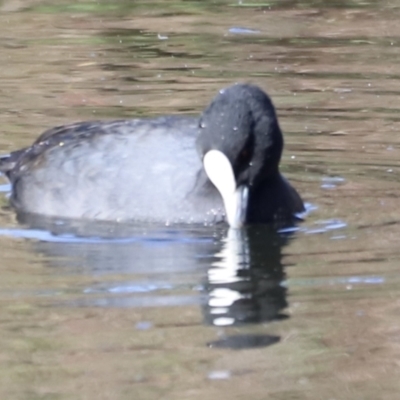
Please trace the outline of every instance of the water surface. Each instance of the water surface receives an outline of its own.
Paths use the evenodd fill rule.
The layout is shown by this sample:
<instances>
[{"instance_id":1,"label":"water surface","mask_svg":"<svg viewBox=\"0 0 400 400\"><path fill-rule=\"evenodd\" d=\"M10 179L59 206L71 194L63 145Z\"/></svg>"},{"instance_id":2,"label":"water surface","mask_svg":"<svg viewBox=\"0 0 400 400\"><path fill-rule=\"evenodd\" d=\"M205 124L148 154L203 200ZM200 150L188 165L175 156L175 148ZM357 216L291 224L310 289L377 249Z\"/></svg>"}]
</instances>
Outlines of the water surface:
<instances>
[{"instance_id":1,"label":"water surface","mask_svg":"<svg viewBox=\"0 0 400 400\"><path fill-rule=\"evenodd\" d=\"M399 111L400 9L397 1L227 1L81 2L30 0L4 0L0 7L0 56L3 61L0 71L0 153L27 145L46 128L77 120L157 116L165 113L197 115L220 88L240 80L255 83L267 90L276 105L286 143L281 169L309 204L310 211L298 228L279 233L269 227L253 227L234 234L223 227L163 227L18 219L7 206L8 185L2 179L0 222L1 275L0 290L0 397L12 399L244 399L398 399L400 287L399 262Z\"/></svg>"}]
</instances>

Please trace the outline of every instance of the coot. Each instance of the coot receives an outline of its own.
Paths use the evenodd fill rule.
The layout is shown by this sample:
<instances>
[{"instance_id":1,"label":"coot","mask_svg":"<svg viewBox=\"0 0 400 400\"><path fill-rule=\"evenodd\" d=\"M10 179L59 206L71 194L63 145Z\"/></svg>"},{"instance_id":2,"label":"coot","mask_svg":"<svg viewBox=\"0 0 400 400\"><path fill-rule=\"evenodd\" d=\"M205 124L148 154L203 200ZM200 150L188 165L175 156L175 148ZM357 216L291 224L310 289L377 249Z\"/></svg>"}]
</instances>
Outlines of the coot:
<instances>
[{"instance_id":1,"label":"coot","mask_svg":"<svg viewBox=\"0 0 400 400\"><path fill-rule=\"evenodd\" d=\"M283 147L283 139L272 101L259 87L247 84L237 84L220 91L200 117L169 116L152 119L83 122L57 127L44 132L31 146L14 152L0 159L0 171L6 174L12 185L11 203L20 212L75 219L152 222L165 224L180 223L196 223L209 224L226 221L235 229L249 223L266 223L278 220L293 221L294 214L304 210L303 202L297 192L279 172L279 164Z\"/></svg>"}]
</instances>

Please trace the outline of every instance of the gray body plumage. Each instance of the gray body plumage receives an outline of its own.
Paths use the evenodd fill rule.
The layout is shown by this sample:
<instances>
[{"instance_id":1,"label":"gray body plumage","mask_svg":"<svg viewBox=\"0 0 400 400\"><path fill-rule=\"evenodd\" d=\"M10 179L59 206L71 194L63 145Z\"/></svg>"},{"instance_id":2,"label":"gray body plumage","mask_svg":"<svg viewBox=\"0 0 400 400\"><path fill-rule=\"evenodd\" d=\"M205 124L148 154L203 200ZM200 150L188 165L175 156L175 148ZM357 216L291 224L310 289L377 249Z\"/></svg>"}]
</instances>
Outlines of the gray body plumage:
<instances>
[{"instance_id":1,"label":"gray body plumage","mask_svg":"<svg viewBox=\"0 0 400 400\"><path fill-rule=\"evenodd\" d=\"M36 142L37 152L28 149L13 168L9 176L14 183L12 202L16 208L25 212L59 217L107 220L140 220L148 222L179 223L213 223L224 219L224 210L220 195L210 183L202 185L202 164L196 151L197 119L181 117L162 117L151 120L130 120L110 122L97 122L72 125L53 129Z\"/></svg>"},{"instance_id":2,"label":"gray body plumage","mask_svg":"<svg viewBox=\"0 0 400 400\"><path fill-rule=\"evenodd\" d=\"M19 212L66 218L96 220L156 222L165 224L186 223L211 224L225 220L225 208L220 194L208 178L203 168L202 158L210 150L217 149L225 154L232 166L237 184L249 187L249 196L245 223L265 223L279 220L292 221L295 213L303 211L303 202L296 191L279 172L279 163L283 147L283 139L271 100L260 88L250 85L235 85L220 92L199 118L173 116L147 119L84 122L53 128L42 134L31 146L0 158L0 171L7 175L12 185L11 203Z\"/></svg>"}]
</instances>

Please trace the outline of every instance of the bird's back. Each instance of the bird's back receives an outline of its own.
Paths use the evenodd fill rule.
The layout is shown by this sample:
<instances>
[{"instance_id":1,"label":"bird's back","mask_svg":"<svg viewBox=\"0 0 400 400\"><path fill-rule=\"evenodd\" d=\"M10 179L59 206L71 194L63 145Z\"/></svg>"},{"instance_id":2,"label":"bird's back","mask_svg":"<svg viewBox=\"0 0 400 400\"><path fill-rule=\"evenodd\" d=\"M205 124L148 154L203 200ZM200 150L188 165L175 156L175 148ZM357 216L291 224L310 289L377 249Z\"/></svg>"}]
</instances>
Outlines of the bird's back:
<instances>
[{"instance_id":1,"label":"bird's back","mask_svg":"<svg viewBox=\"0 0 400 400\"><path fill-rule=\"evenodd\" d=\"M12 201L16 208L26 212L60 217L111 220L138 220L170 223L181 222L212 222L223 217L223 205L215 189L203 197L196 187L202 168L195 144L197 129L196 118L163 117L151 120L137 120L85 123L56 128L43 134L30 148L11 154L8 160L4 159L0 167L11 179L13 186Z\"/></svg>"}]
</instances>

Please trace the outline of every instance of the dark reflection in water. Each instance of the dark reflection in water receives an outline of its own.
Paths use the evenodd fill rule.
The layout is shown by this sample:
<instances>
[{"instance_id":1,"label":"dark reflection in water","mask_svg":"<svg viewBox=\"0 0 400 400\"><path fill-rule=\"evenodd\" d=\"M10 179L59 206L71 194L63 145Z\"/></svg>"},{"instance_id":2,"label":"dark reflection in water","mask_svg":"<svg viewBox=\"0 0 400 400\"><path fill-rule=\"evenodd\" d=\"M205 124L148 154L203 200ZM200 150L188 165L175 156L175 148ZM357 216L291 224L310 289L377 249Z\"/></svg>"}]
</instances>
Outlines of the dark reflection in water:
<instances>
[{"instance_id":1,"label":"dark reflection in water","mask_svg":"<svg viewBox=\"0 0 400 400\"><path fill-rule=\"evenodd\" d=\"M287 240L285 236L278 234L274 228L270 226L248 228L247 230L229 230L226 235L221 241L221 250L215 254L215 259L208 268L205 286L208 293L207 301L203 306L203 313L206 323L217 326L237 326L253 323L263 323L287 317L280 312L287 306L286 295L286 289L282 284L285 275L281 261L281 248ZM239 349L265 347L276 343L281 339L277 336L246 334L236 334L234 335L225 335L220 339L207 344L210 347Z\"/></svg>"},{"instance_id":2,"label":"dark reflection in water","mask_svg":"<svg viewBox=\"0 0 400 400\"><path fill-rule=\"evenodd\" d=\"M272 226L259 226L241 230L229 230L224 227L183 227L171 229L163 229L146 226L119 225L107 223L86 223L27 217L20 217L21 221L33 228L24 231L32 236L32 231L39 240L33 244L35 249L46 256L52 268L57 268L58 273L96 276L119 275L120 281L108 280L85 287L74 299L61 302L63 306L82 307L160 307L198 305L202 310L205 324L221 327L255 324L286 318L282 311L287 306L286 289L282 283L285 277L281 259L281 249L290 236L279 234ZM207 345L214 347L246 348L268 346L280 340L276 336L239 334L234 336L227 336ZM129 279L120 278L120 274L129 274Z\"/></svg>"},{"instance_id":3,"label":"dark reflection in water","mask_svg":"<svg viewBox=\"0 0 400 400\"><path fill-rule=\"evenodd\" d=\"M244 349L253 348L257 348L269 346L278 343L281 337L273 335L255 335L247 334L245 335L234 335L225 337L225 338L208 343L208 347L213 348L228 348L237 350Z\"/></svg>"},{"instance_id":4,"label":"dark reflection in water","mask_svg":"<svg viewBox=\"0 0 400 400\"><path fill-rule=\"evenodd\" d=\"M281 249L286 240L284 236L278 234L271 226L250 228L246 230L229 230L225 238L221 240L221 250L215 254L216 260L208 267L206 287L209 297L204 314L207 322L216 326L237 325L251 323L259 323L285 317L279 312L287 306L286 297L286 289L282 284L284 273L281 261Z\"/></svg>"}]
</instances>

